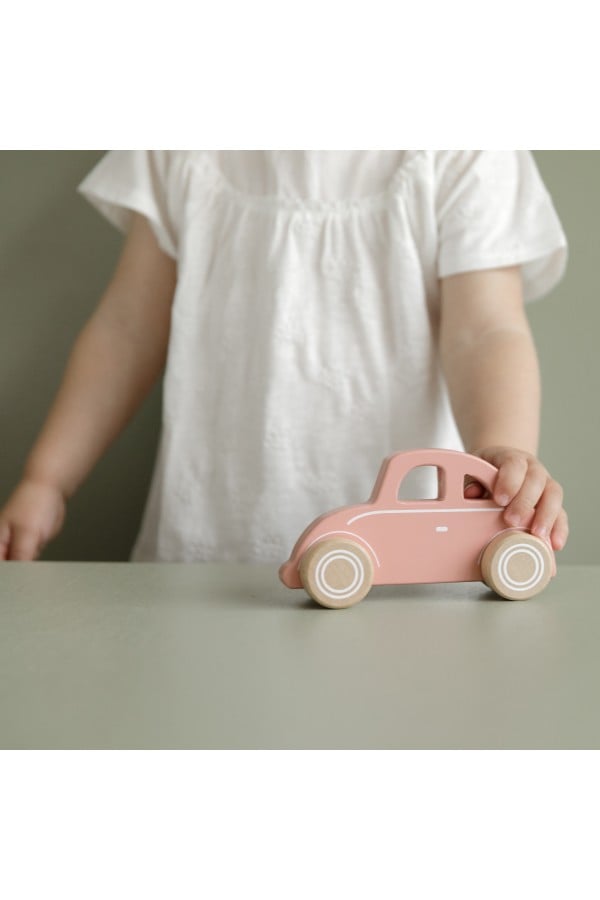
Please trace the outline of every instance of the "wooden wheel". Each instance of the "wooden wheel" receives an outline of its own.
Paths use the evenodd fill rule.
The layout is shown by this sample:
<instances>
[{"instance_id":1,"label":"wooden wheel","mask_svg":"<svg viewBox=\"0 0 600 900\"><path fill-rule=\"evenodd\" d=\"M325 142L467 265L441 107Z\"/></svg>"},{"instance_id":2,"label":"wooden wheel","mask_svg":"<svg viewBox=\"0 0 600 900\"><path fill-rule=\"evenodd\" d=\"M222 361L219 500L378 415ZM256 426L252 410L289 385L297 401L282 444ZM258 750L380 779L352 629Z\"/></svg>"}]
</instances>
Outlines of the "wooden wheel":
<instances>
[{"instance_id":1,"label":"wooden wheel","mask_svg":"<svg viewBox=\"0 0 600 900\"><path fill-rule=\"evenodd\" d=\"M552 576L552 558L550 549L544 541L528 533L512 532L508 534L501 534L494 538L486 548L481 558L481 571L484 582L493 590L504 598L513 600L530 598L541 592L548 584Z\"/></svg>"},{"instance_id":2,"label":"wooden wheel","mask_svg":"<svg viewBox=\"0 0 600 900\"><path fill-rule=\"evenodd\" d=\"M350 540L336 539L325 539L310 546L302 558L299 568L302 584L307 593L317 602L326 607L336 609L349 607L361 601L370 590L373 577L373 566L370 556L362 546Z\"/></svg>"}]
</instances>

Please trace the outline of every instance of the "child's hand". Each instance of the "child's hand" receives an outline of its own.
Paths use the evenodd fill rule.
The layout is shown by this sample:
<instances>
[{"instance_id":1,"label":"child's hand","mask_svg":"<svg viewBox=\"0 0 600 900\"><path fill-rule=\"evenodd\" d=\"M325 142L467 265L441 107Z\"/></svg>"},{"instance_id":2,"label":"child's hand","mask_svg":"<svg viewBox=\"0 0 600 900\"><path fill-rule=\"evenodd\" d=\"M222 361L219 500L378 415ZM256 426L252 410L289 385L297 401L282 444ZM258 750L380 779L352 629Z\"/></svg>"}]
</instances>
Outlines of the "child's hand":
<instances>
[{"instance_id":1,"label":"child's hand","mask_svg":"<svg viewBox=\"0 0 600 900\"><path fill-rule=\"evenodd\" d=\"M555 481L537 458L529 453L508 447L489 447L474 453L495 466L499 469L494 487L493 496L498 505L505 506L505 521L510 526L524 526L540 537L545 538L549 537L554 550L561 550L565 546L569 531L567 514L562 506L563 498L563 488Z\"/></svg>"},{"instance_id":2,"label":"child's hand","mask_svg":"<svg viewBox=\"0 0 600 900\"><path fill-rule=\"evenodd\" d=\"M0 561L11 560L27 561L36 559L48 541L55 537L63 525L66 505L62 492L54 486L24 478L19 484L0 513Z\"/></svg>"}]
</instances>

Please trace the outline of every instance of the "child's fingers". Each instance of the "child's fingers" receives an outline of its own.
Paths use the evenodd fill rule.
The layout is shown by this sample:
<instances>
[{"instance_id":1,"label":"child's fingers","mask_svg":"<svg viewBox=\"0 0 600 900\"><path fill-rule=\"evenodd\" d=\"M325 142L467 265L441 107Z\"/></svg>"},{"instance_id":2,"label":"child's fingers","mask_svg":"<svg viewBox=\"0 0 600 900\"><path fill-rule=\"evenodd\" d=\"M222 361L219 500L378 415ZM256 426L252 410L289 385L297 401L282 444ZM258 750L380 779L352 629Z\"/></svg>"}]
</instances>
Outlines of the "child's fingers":
<instances>
[{"instance_id":1,"label":"child's fingers","mask_svg":"<svg viewBox=\"0 0 600 900\"><path fill-rule=\"evenodd\" d=\"M2 522L0 525L0 561L4 561L8 559L9 548L10 544L11 532L10 525L6 522Z\"/></svg>"},{"instance_id":2,"label":"child's fingers","mask_svg":"<svg viewBox=\"0 0 600 900\"><path fill-rule=\"evenodd\" d=\"M481 499L486 493L486 489L477 481L466 478L463 491L465 499Z\"/></svg>"},{"instance_id":3,"label":"child's fingers","mask_svg":"<svg viewBox=\"0 0 600 900\"><path fill-rule=\"evenodd\" d=\"M497 467L498 471L493 492L494 500L501 506L505 507L504 519L509 526L530 528L533 533L543 538L549 538L554 550L561 550L566 544L569 532L568 517L562 506L563 500L563 491L560 485L552 479L542 463L530 454L504 447L492 447L479 453L482 457Z\"/></svg>"},{"instance_id":4,"label":"child's fingers","mask_svg":"<svg viewBox=\"0 0 600 900\"><path fill-rule=\"evenodd\" d=\"M552 479L548 479L544 491L536 507L535 518L531 529L533 533L543 538L547 538L552 531L562 508L563 496L563 491L561 486Z\"/></svg>"},{"instance_id":5,"label":"child's fingers","mask_svg":"<svg viewBox=\"0 0 600 900\"><path fill-rule=\"evenodd\" d=\"M535 463L529 463L525 476L519 489L507 507L505 514L505 521L512 526L530 526L536 507L545 490L548 480L548 474L541 464Z\"/></svg>"},{"instance_id":6,"label":"child's fingers","mask_svg":"<svg viewBox=\"0 0 600 900\"><path fill-rule=\"evenodd\" d=\"M498 474L495 482L493 494L495 501L502 506L507 506L515 497L521 488L523 484L528 471L528 461L523 455L515 454L506 458L502 463L498 465Z\"/></svg>"},{"instance_id":7,"label":"child's fingers","mask_svg":"<svg viewBox=\"0 0 600 900\"><path fill-rule=\"evenodd\" d=\"M554 550L559 551L563 549L568 539L569 531L568 517L565 510L561 509L556 520L556 522L550 536L551 542Z\"/></svg>"},{"instance_id":8,"label":"child's fingers","mask_svg":"<svg viewBox=\"0 0 600 900\"><path fill-rule=\"evenodd\" d=\"M37 559L40 551L40 536L36 531L16 527L13 531L8 558L13 561L29 561Z\"/></svg>"},{"instance_id":9,"label":"child's fingers","mask_svg":"<svg viewBox=\"0 0 600 900\"><path fill-rule=\"evenodd\" d=\"M514 527L524 526L530 528L537 506L543 496L548 480L548 473L540 466L530 466L522 486L507 508L504 517L505 521Z\"/></svg>"}]
</instances>

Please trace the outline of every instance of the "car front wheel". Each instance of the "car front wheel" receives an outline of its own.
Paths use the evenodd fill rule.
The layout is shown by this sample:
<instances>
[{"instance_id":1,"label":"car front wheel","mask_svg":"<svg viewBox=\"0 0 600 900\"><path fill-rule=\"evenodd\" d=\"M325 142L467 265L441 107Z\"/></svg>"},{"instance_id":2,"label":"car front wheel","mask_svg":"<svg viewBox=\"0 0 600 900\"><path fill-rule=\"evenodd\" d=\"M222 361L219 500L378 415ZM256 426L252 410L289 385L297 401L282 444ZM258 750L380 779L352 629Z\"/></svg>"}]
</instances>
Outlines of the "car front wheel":
<instances>
[{"instance_id":1,"label":"car front wheel","mask_svg":"<svg viewBox=\"0 0 600 900\"><path fill-rule=\"evenodd\" d=\"M545 542L531 534L519 532L512 532L508 534L501 534L494 538L486 548L482 556L481 563L482 578L489 587L501 596L511 600L531 598L542 591L551 580L553 569L551 551Z\"/></svg>"},{"instance_id":2,"label":"car front wheel","mask_svg":"<svg viewBox=\"0 0 600 900\"><path fill-rule=\"evenodd\" d=\"M304 588L311 598L323 606L334 609L345 608L356 604L364 598L371 588L373 577L373 565L369 555L363 547L353 541L340 539L325 539L309 547L303 556L299 567L300 577Z\"/></svg>"}]
</instances>

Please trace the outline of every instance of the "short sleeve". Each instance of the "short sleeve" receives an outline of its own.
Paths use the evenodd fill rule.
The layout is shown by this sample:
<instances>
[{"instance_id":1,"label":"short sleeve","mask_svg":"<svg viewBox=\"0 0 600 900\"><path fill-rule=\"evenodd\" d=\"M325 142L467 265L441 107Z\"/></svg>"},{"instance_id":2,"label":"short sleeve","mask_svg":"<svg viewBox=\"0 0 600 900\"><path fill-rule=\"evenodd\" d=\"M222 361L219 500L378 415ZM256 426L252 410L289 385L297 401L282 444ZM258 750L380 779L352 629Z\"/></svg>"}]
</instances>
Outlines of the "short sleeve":
<instances>
[{"instance_id":1,"label":"short sleeve","mask_svg":"<svg viewBox=\"0 0 600 900\"><path fill-rule=\"evenodd\" d=\"M110 222L125 234L128 230L133 211L143 214L149 221L161 249L173 258L177 258L179 238L177 224L181 217L177 208L178 195L175 182L178 177L176 151L150 150L113 150L106 153L78 186L77 190Z\"/></svg>"},{"instance_id":2,"label":"short sleeve","mask_svg":"<svg viewBox=\"0 0 600 900\"><path fill-rule=\"evenodd\" d=\"M542 180L531 151L441 151L436 154L435 179L435 202L438 227L438 278L461 272L516 265L521 265L525 301L533 300L549 292L564 275L567 259L567 242L551 198Z\"/></svg>"}]
</instances>

